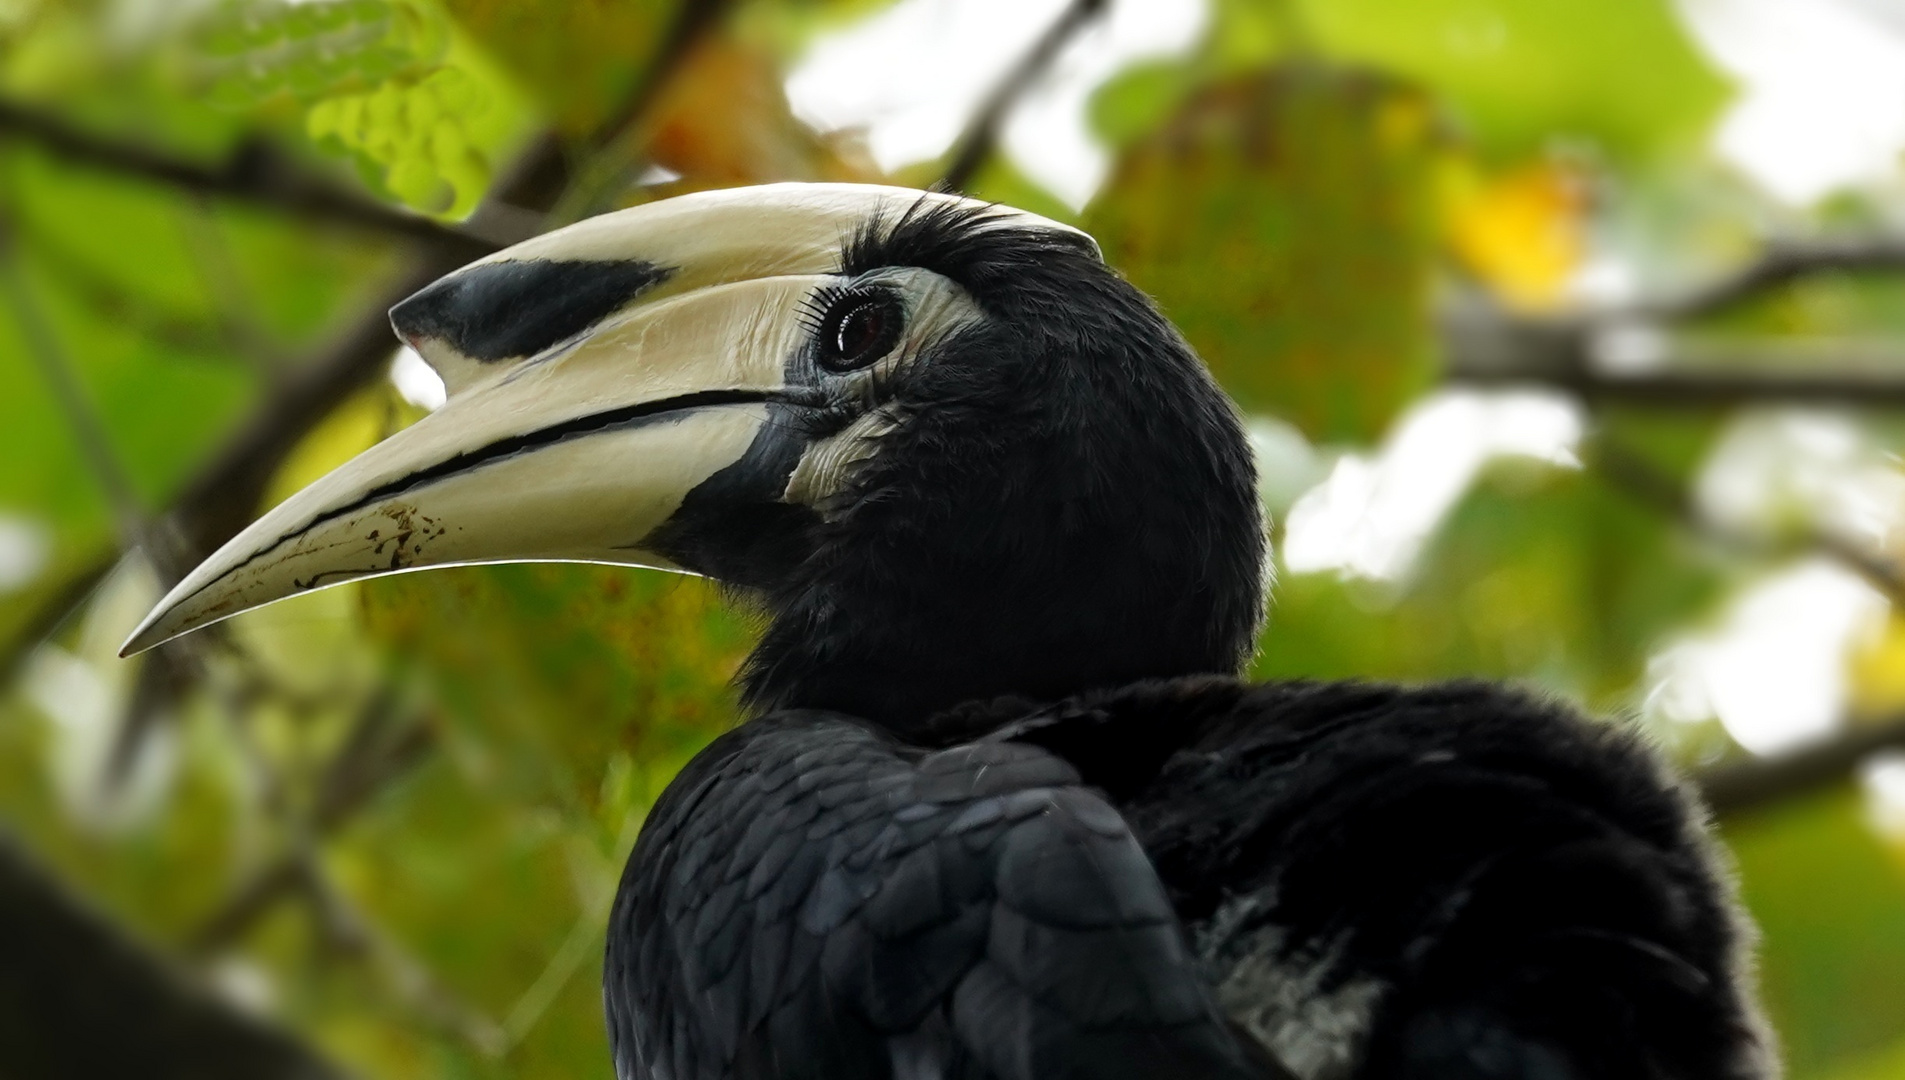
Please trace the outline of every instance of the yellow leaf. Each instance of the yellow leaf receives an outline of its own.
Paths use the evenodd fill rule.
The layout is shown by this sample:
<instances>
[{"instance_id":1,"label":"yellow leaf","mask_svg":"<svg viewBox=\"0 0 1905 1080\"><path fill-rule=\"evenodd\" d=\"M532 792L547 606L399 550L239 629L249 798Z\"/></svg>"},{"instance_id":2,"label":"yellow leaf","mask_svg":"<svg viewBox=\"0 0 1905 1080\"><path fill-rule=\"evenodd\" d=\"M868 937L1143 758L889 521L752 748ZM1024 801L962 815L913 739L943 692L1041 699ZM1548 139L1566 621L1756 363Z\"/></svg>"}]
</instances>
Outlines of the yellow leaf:
<instances>
[{"instance_id":1,"label":"yellow leaf","mask_svg":"<svg viewBox=\"0 0 1905 1080\"><path fill-rule=\"evenodd\" d=\"M1449 217L1449 244L1459 262L1509 304L1522 309L1551 309L1563 300L1566 288L1581 263L1585 252L1584 219L1587 207L1584 183L1576 172L1557 162L1540 161L1473 184L1456 195Z\"/></svg>"},{"instance_id":2,"label":"yellow leaf","mask_svg":"<svg viewBox=\"0 0 1905 1080\"><path fill-rule=\"evenodd\" d=\"M1882 633L1867 647L1856 652L1851 661L1851 683L1854 710L1861 713L1888 713L1905 707L1905 619L1894 613L1888 620Z\"/></svg>"}]
</instances>

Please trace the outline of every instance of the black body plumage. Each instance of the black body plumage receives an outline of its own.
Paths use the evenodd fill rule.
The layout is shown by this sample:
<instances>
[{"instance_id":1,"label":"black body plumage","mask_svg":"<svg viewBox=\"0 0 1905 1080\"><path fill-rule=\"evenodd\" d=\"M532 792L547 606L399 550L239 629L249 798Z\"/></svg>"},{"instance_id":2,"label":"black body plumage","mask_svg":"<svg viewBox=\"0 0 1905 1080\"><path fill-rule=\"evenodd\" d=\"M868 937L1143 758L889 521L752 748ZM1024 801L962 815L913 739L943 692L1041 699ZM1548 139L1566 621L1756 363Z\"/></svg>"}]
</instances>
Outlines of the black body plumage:
<instances>
[{"instance_id":1,"label":"black body plumage","mask_svg":"<svg viewBox=\"0 0 1905 1080\"><path fill-rule=\"evenodd\" d=\"M890 425L826 506L768 511L692 495L671 550L755 595L769 623L743 677L752 719L698 755L658 801L625 872L610 931L604 986L618 1072L627 1080L1221 1077L1749 1080L1770 1075L1769 1054L1741 968L1740 926L1691 799L1632 736L1498 686L1414 688L1236 682L1262 614L1265 547L1250 452L1233 409L1168 322L1078 237L993 223L983 211L940 206L867 226L841 253L844 275L917 266L957 283L985 313L879 388ZM764 442L749 466L792 470L798 455ZM820 415L771 426L762 439L783 438L798 423L838 430L852 418Z\"/></svg>"},{"instance_id":2,"label":"black body plumage","mask_svg":"<svg viewBox=\"0 0 1905 1080\"><path fill-rule=\"evenodd\" d=\"M1253 1076L1217 1009L1159 880L1120 815L1063 760L1035 746L989 738L932 751L838 714L792 710L754 722L699 756L658 805L618 902L614 926L639 929L639 939L611 945L610 1012L622 1073L691 1077L874 1077Z\"/></svg>"}]
</instances>

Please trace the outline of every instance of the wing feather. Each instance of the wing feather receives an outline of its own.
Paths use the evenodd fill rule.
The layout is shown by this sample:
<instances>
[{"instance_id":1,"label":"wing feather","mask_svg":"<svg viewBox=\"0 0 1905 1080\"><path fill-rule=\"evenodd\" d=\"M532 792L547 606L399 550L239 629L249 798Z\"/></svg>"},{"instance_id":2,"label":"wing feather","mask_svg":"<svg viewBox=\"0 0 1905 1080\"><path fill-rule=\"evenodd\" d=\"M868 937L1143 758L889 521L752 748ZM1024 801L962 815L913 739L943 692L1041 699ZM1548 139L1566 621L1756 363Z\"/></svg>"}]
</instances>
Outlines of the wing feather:
<instances>
[{"instance_id":1,"label":"wing feather","mask_svg":"<svg viewBox=\"0 0 1905 1080\"><path fill-rule=\"evenodd\" d=\"M1254 1077L1216 1007L1155 872L1118 813L1064 761L1036 745L981 741L930 752L904 745L849 718L806 712L756 721L720 740L695 761L658 804L631 859L613 919L605 978L618 1069L624 1080L921 1078L1120 1080L1127 1077Z\"/></svg>"}]
</instances>

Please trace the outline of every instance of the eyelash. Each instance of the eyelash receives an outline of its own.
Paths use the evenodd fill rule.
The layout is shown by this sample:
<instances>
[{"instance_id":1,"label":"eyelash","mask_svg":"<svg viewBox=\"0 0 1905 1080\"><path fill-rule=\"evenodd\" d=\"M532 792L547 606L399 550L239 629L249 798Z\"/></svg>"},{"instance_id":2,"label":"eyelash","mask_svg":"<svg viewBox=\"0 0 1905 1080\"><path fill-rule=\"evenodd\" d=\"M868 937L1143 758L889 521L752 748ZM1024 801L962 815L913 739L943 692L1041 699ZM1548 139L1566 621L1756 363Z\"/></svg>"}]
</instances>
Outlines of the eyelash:
<instances>
[{"instance_id":1,"label":"eyelash","mask_svg":"<svg viewBox=\"0 0 1905 1080\"><path fill-rule=\"evenodd\" d=\"M807 337L811 339L817 337L828 314L838 302L856 290L845 284L827 284L815 290L801 304L799 318Z\"/></svg>"}]
</instances>

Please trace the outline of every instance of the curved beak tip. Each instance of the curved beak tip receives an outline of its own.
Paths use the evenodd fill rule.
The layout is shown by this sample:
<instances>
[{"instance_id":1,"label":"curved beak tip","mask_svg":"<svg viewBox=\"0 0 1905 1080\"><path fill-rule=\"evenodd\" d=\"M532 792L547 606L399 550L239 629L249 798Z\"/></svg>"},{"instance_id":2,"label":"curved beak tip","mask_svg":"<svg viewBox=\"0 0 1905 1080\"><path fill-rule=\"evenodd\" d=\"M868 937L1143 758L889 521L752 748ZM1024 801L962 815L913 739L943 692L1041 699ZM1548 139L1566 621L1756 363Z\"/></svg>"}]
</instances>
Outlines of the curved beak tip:
<instances>
[{"instance_id":1,"label":"curved beak tip","mask_svg":"<svg viewBox=\"0 0 1905 1080\"><path fill-rule=\"evenodd\" d=\"M119 658L128 658L149 651L189 632L236 613L238 609L227 611L223 615L207 617L208 613L195 606L189 597L182 596L180 589L176 588L157 603L129 633L118 651Z\"/></svg>"},{"instance_id":2,"label":"curved beak tip","mask_svg":"<svg viewBox=\"0 0 1905 1080\"><path fill-rule=\"evenodd\" d=\"M159 618L169 610L163 607L153 611L130 632L118 651L119 658L129 658L152 649L166 640L167 636L159 631L157 625Z\"/></svg>"}]
</instances>

